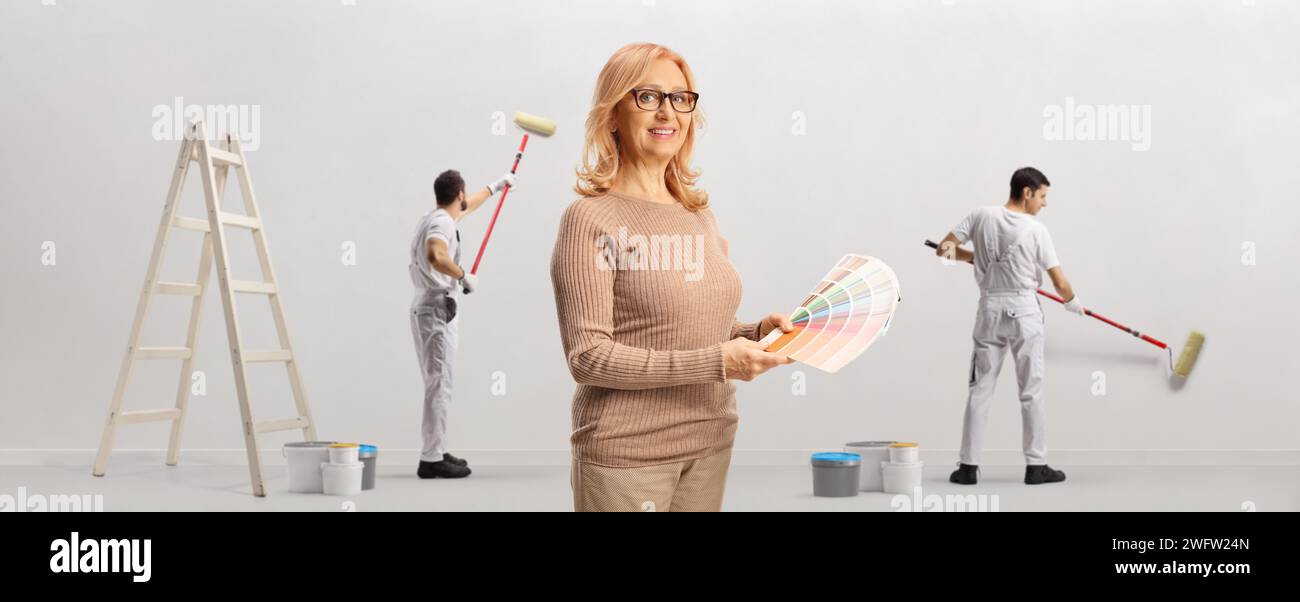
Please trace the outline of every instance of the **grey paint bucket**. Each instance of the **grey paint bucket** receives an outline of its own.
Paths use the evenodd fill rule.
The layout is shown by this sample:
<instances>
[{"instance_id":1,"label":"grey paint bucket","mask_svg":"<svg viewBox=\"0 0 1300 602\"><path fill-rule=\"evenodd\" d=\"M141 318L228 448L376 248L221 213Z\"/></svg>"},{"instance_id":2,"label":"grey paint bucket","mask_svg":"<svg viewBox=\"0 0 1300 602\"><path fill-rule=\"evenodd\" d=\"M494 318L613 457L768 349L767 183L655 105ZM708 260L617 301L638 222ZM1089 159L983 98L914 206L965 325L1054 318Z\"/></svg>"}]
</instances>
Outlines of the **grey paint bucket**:
<instances>
[{"instance_id":1,"label":"grey paint bucket","mask_svg":"<svg viewBox=\"0 0 1300 602\"><path fill-rule=\"evenodd\" d=\"M361 444L359 452L359 461L364 464L362 482L362 490L374 490L377 466L377 457L378 451L376 446L371 445Z\"/></svg>"},{"instance_id":2,"label":"grey paint bucket","mask_svg":"<svg viewBox=\"0 0 1300 602\"><path fill-rule=\"evenodd\" d=\"M883 480L880 462L889 460L889 447L895 441L863 441L847 443L843 451L850 453L855 453L861 456L860 490L866 492L878 492L883 491Z\"/></svg>"},{"instance_id":3,"label":"grey paint bucket","mask_svg":"<svg viewBox=\"0 0 1300 602\"><path fill-rule=\"evenodd\" d=\"M861 456L855 453L825 452L812 454L811 462L812 466L814 495L818 497L850 497L857 496L859 491Z\"/></svg>"}]
</instances>

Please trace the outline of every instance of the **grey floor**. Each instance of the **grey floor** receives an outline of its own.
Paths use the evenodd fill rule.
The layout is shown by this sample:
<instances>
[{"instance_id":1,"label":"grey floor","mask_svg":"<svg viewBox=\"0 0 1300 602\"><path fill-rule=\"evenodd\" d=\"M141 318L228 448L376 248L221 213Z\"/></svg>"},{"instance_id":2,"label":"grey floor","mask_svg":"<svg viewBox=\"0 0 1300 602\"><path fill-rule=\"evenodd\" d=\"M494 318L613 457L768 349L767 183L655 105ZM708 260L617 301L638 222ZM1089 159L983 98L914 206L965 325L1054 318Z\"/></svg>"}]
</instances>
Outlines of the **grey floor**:
<instances>
[{"instance_id":1,"label":"grey floor","mask_svg":"<svg viewBox=\"0 0 1300 602\"><path fill-rule=\"evenodd\" d=\"M102 494L105 511L389 511L568 511L572 507L566 466L479 466L469 479L420 481L407 466L381 466L376 489L348 498L288 493L284 466L268 466L270 496L261 499L250 496L246 468L239 466L186 465L177 467L132 465L113 467L107 477L94 478L84 466L0 466L0 494L16 497L20 486L30 495ZM952 494L984 496L986 508L995 502L999 511L1240 511L1249 507L1259 511L1300 511L1300 467L1060 466L1070 475L1066 483L1026 487L1021 481L1022 466L985 467L979 486L958 486L945 482L949 467L926 467L923 495L934 501ZM862 494L852 498L818 498L811 495L811 475L809 467L732 466L724 511L891 511L912 506L883 493Z\"/></svg>"}]
</instances>

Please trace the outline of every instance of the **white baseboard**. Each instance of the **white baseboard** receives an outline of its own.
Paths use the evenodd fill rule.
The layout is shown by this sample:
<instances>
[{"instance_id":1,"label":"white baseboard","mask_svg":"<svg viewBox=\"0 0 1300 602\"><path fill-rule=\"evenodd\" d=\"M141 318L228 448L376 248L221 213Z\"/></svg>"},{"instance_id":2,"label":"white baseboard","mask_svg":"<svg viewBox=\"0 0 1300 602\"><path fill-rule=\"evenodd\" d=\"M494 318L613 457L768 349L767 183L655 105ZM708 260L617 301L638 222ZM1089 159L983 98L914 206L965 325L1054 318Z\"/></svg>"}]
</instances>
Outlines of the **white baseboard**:
<instances>
[{"instance_id":1,"label":"white baseboard","mask_svg":"<svg viewBox=\"0 0 1300 602\"><path fill-rule=\"evenodd\" d=\"M1253 450L1249 449L1210 450L1204 449L1096 450L1051 450L1047 462L1060 466L1300 466L1300 449ZM568 466L570 459L570 449L458 449L453 452L480 465L507 466ZM92 449L0 449L0 466L90 467L96 451ZM810 454L817 451L838 451L831 449L792 449L780 450L736 449L733 453L733 466L802 466L808 464ZM233 466L246 464L245 450L241 448L182 450L181 465ZM161 465L166 451L161 449L121 449L113 451L110 466ZM1020 450L1001 449L984 451L983 466L1024 465ZM415 449L380 449L381 464L417 464L420 452ZM921 452L921 460L930 465L949 466L957 463L957 449L926 449ZM262 451L263 464L269 466L284 465L284 460L279 449Z\"/></svg>"}]
</instances>

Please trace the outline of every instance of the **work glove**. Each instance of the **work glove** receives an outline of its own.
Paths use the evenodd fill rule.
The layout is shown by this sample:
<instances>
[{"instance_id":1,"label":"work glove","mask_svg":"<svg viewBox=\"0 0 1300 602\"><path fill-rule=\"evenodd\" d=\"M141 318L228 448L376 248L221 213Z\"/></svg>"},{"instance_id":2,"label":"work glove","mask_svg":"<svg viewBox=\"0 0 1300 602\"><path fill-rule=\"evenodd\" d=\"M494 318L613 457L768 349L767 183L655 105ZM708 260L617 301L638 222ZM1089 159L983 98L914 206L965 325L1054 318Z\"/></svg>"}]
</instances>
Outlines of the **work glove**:
<instances>
[{"instance_id":1,"label":"work glove","mask_svg":"<svg viewBox=\"0 0 1300 602\"><path fill-rule=\"evenodd\" d=\"M488 187L492 195L499 194L506 186L515 187L516 177L514 173L507 173L500 178L489 185Z\"/></svg>"},{"instance_id":2,"label":"work glove","mask_svg":"<svg viewBox=\"0 0 1300 602\"><path fill-rule=\"evenodd\" d=\"M478 280L476 275L471 273L466 272L461 280L462 287L465 294L473 293L478 287Z\"/></svg>"},{"instance_id":3,"label":"work glove","mask_svg":"<svg viewBox=\"0 0 1300 602\"><path fill-rule=\"evenodd\" d=\"M1066 310L1079 315L1085 315L1085 309L1079 299L1078 295L1076 294L1068 301L1064 303L1064 307Z\"/></svg>"}]
</instances>

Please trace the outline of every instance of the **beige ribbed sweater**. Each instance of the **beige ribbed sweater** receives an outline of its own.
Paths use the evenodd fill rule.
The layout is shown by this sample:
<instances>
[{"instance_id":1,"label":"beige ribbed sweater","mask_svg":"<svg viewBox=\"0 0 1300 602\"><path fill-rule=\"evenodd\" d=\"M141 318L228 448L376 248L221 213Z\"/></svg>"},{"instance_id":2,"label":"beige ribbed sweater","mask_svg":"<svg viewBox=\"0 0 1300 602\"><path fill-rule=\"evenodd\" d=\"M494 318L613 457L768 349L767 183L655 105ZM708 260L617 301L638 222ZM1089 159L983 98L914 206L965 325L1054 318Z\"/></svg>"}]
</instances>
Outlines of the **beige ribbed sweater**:
<instances>
[{"instance_id":1,"label":"beige ribbed sweater","mask_svg":"<svg viewBox=\"0 0 1300 602\"><path fill-rule=\"evenodd\" d=\"M743 324L734 319L741 297L741 281L728 256L727 241L719 234L712 212L706 208L691 212L679 204L663 204L609 192L603 196L581 198L570 205L562 218L550 265L563 346L572 376L578 384L572 402L573 456L582 462L615 467L647 466L706 457L732 448L738 418L733 385L726 380L720 344L736 336L757 340L757 324Z\"/></svg>"}]
</instances>

